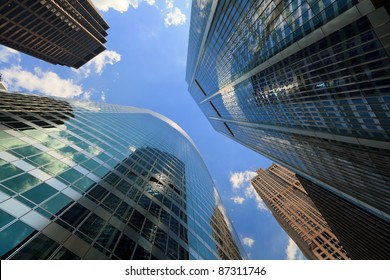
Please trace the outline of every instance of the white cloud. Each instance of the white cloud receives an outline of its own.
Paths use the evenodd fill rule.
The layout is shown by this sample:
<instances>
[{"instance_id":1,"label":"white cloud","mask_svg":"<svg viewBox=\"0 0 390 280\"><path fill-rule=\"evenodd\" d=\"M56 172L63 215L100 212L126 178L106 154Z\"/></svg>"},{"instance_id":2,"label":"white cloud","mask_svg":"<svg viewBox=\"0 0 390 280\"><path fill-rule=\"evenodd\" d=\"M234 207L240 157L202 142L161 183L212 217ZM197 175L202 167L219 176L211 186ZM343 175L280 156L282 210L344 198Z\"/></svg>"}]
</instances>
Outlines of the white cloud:
<instances>
[{"instance_id":1,"label":"white cloud","mask_svg":"<svg viewBox=\"0 0 390 280\"><path fill-rule=\"evenodd\" d=\"M133 7L134 9L138 8L141 2L145 2L151 6L155 6L155 0L93 0L94 5L100 10L105 12L109 10L110 8L117 11L121 13L126 12L129 8L129 6Z\"/></svg>"},{"instance_id":2,"label":"white cloud","mask_svg":"<svg viewBox=\"0 0 390 280\"><path fill-rule=\"evenodd\" d=\"M106 101L106 97L105 92L102 92L101 95L101 99L104 103Z\"/></svg>"},{"instance_id":3,"label":"white cloud","mask_svg":"<svg viewBox=\"0 0 390 280\"><path fill-rule=\"evenodd\" d=\"M92 92L90 91L86 91L82 94L82 98L85 100L90 100L91 96L92 96Z\"/></svg>"},{"instance_id":4,"label":"white cloud","mask_svg":"<svg viewBox=\"0 0 390 280\"><path fill-rule=\"evenodd\" d=\"M21 60L20 54L19 52L15 50L4 46L0 46L0 62L7 63L11 63L15 62L19 63Z\"/></svg>"},{"instance_id":5,"label":"white cloud","mask_svg":"<svg viewBox=\"0 0 390 280\"><path fill-rule=\"evenodd\" d=\"M255 200L257 204L257 208L261 211L269 211L262 199L260 197L250 183L251 179L257 175L257 173L252 171L247 170L249 171L230 173L230 177L229 179L232 187L234 191L238 191L242 189L244 190L244 194L246 198L253 199ZM235 203L240 204L238 200L234 200L234 198L239 197L241 196L237 196L232 198L232 199Z\"/></svg>"},{"instance_id":6,"label":"white cloud","mask_svg":"<svg viewBox=\"0 0 390 280\"><path fill-rule=\"evenodd\" d=\"M289 242L287 247L285 251L287 256L287 259L290 260L300 260L305 258L294 241L290 238L289 237Z\"/></svg>"},{"instance_id":7,"label":"white cloud","mask_svg":"<svg viewBox=\"0 0 390 280\"><path fill-rule=\"evenodd\" d=\"M114 51L112 51L106 50L98 55L90 61L78 69L73 69L72 67L72 70L81 75L85 78L90 77L91 73L95 73L99 75L101 75L106 65L112 65L120 61L121 59L121 55Z\"/></svg>"},{"instance_id":8,"label":"white cloud","mask_svg":"<svg viewBox=\"0 0 390 280\"><path fill-rule=\"evenodd\" d=\"M245 198L238 196L234 196L236 197L232 197L231 200L233 200L234 203L242 205L245 200Z\"/></svg>"},{"instance_id":9,"label":"white cloud","mask_svg":"<svg viewBox=\"0 0 390 280\"><path fill-rule=\"evenodd\" d=\"M186 16L179 8L175 7L170 7L171 11L168 13L166 15L164 20L165 26L169 26L174 25L176 26L184 24L186 20Z\"/></svg>"},{"instance_id":10,"label":"white cloud","mask_svg":"<svg viewBox=\"0 0 390 280\"><path fill-rule=\"evenodd\" d=\"M166 7L167 9L171 9L174 8L173 0L166 0L165 3L166 3Z\"/></svg>"},{"instance_id":11,"label":"white cloud","mask_svg":"<svg viewBox=\"0 0 390 280\"><path fill-rule=\"evenodd\" d=\"M245 196L248 198L255 199L257 204L257 208L262 211L269 211L269 210L261 198L258 194L253 187L253 186L249 185L245 190Z\"/></svg>"},{"instance_id":12,"label":"white cloud","mask_svg":"<svg viewBox=\"0 0 390 280\"><path fill-rule=\"evenodd\" d=\"M251 238L247 237L243 238L243 241L244 245L249 246L247 247L252 247L255 241Z\"/></svg>"},{"instance_id":13,"label":"white cloud","mask_svg":"<svg viewBox=\"0 0 390 280\"><path fill-rule=\"evenodd\" d=\"M115 10L121 13L127 12L130 6L134 9L137 9L142 2L144 2L149 5L158 8L158 5L156 4L156 0L93 0L93 2L98 9L105 12L111 9ZM186 16L179 8L174 6L174 0L165 0L165 7L160 10L164 16L164 23L166 27L172 26L176 26L184 24L186 20Z\"/></svg>"},{"instance_id":14,"label":"white cloud","mask_svg":"<svg viewBox=\"0 0 390 280\"><path fill-rule=\"evenodd\" d=\"M74 83L73 79L63 79L59 77L56 73L49 71L44 71L39 68L38 67L34 68L34 72L28 71L19 66L13 66L13 67L1 70L5 82L8 88L12 90L26 90L32 92L37 92L42 93L48 95L69 98L75 97L80 95L84 92L80 85Z\"/></svg>"},{"instance_id":15,"label":"white cloud","mask_svg":"<svg viewBox=\"0 0 390 280\"><path fill-rule=\"evenodd\" d=\"M238 172L232 173L230 175L230 181L232 185L233 189L238 189L242 187L243 187L244 184L250 182L251 179L257 175L257 173L252 171L246 171L242 172Z\"/></svg>"}]
</instances>

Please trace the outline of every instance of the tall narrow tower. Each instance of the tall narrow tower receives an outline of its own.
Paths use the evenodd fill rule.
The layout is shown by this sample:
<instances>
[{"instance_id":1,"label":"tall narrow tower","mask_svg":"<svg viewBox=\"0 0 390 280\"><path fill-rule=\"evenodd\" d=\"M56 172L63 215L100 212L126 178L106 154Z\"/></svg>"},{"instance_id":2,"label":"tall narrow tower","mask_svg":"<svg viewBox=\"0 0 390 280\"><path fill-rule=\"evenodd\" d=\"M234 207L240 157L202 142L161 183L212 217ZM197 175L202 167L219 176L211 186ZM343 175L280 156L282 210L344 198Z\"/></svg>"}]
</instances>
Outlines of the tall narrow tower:
<instances>
[{"instance_id":1,"label":"tall narrow tower","mask_svg":"<svg viewBox=\"0 0 390 280\"><path fill-rule=\"evenodd\" d=\"M279 165L274 164L265 170L261 169L257 170L258 175L251 180L252 185L270 210L277 221L299 247L304 255L309 259L349 259L346 252L335 235L333 233L324 219L307 194L294 173Z\"/></svg>"}]
</instances>

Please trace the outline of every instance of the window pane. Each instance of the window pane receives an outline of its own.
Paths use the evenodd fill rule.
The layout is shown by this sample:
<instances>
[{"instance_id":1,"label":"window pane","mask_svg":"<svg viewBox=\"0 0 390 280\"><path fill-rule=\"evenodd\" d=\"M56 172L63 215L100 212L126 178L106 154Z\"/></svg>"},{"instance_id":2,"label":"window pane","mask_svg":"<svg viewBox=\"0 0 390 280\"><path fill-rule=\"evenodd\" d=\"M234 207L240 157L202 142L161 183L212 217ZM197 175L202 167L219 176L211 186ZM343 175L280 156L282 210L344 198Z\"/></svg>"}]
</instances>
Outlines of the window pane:
<instances>
[{"instance_id":1,"label":"window pane","mask_svg":"<svg viewBox=\"0 0 390 280\"><path fill-rule=\"evenodd\" d=\"M105 223L105 221L96 215L95 214L91 214L91 216L83 223L79 229L80 231L81 232L85 234L93 240L94 240L103 227Z\"/></svg>"},{"instance_id":2,"label":"window pane","mask_svg":"<svg viewBox=\"0 0 390 280\"><path fill-rule=\"evenodd\" d=\"M155 241L154 245L159 248L165 253L165 249L167 244L167 239L168 237L166 233L160 229L158 229L156 233Z\"/></svg>"},{"instance_id":3,"label":"window pane","mask_svg":"<svg viewBox=\"0 0 390 280\"><path fill-rule=\"evenodd\" d=\"M41 183L41 181L35 177L27 173L24 174L4 182L2 184L16 192L23 192L40 183Z\"/></svg>"},{"instance_id":4,"label":"window pane","mask_svg":"<svg viewBox=\"0 0 390 280\"><path fill-rule=\"evenodd\" d=\"M26 157L34 155L41 153L42 153L42 151L32 146L28 146L24 147L18 148L12 150L13 153L17 153L19 155Z\"/></svg>"},{"instance_id":5,"label":"window pane","mask_svg":"<svg viewBox=\"0 0 390 280\"><path fill-rule=\"evenodd\" d=\"M90 212L90 211L81 205L77 203L74 205L60 216L61 219L74 227L77 227Z\"/></svg>"},{"instance_id":6,"label":"window pane","mask_svg":"<svg viewBox=\"0 0 390 280\"><path fill-rule=\"evenodd\" d=\"M59 193L59 194L52 198L48 201L43 204L42 205L41 207L45 209L54 214L56 214L61 210L74 201L67 196L61 193Z\"/></svg>"},{"instance_id":7,"label":"window pane","mask_svg":"<svg viewBox=\"0 0 390 280\"><path fill-rule=\"evenodd\" d=\"M129 225L139 233L142 228L142 226L145 219L145 217L140 213L136 210L134 210L133 214L130 219L129 221Z\"/></svg>"},{"instance_id":8,"label":"window pane","mask_svg":"<svg viewBox=\"0 0 390 280\"><path fill-rule=\"evenodd\" d=\"M22 194L25 197L29 199L37 204L41 203L43 201L58 192L56 190L47 184L45 183L43 183L39 185Z\"/></svg>"},{"instance_id":9,"label":"window pane","mask_svg":"<svg viewBox=\"0 0 390 280\"><path fill-rule=\"evenodd\" d=\"M82 259L70 251L62 247L56 254L52 259L55 260L77 260Z\"/></svg>"},{"instance_id":10,"label":"window pane","mask_svg":"<svg viewBox=\"0 0 390 280\"><path fill-rule=\"evenodd\" d=\"M148 241L152 243L154 239L157 230L157 226L154 223L147 219L146 219L145 223L143 227L142 233L141 233Z\"/></svg>"},{"instance_id":11,"label":"window pane","mask_svg":"<svg viewBox=\"0 0 390 280\"><path fill-rule=\"evenodd\" d=\"M98 238L96 242L100 244L107 249L111 251L113 248L120 234L120 233L117 229L112 226L108 224Z\"/></svg>"},{"instance_id":12,"label":"window pane","mask_svg":"<svg viewBox=\"0 0 390 280\"><path fill-rule=\"evenodd\" d=\"M8 164L1 165L0 168L0 181L10 177L14 176L23 172L22 170L18 168L11 164L7 163Z\"/></svg>"},{"instance_id":13,"label":"window pane","mask_svg":"<svg viewBox=\"0 0 390 280\"><path fill-rule=\"evenodd\" d=\"M0 251L0 257L1 257L9 251L15 247L25 239L32 233L35 231L33 230L34 229L20 221L17 221L7 228L0 232L0 238L1 242Z\"/></svg>"},{"instance_id":14,"label":"window pane","mask_svg":"<svg viewBox=\"0 0 390 280\"><path fill-rule=\"evenodd\" d=\"M118 206L121 200L116 196L110 193L104 201L102 206L111 213L115 212L114 211Z\"/></svg>"},{"instance_id":15,"label":"window pane","mask_svg":"<svg viewBox=\"0 0 390 280\"><path fill-rule=\"evenodd\" d=\"M151 254L139 245L138 245L136 250L135 251L133 258L135 260L149 260Z\"/></svg>"},{"instance_id":16,"label":"window pane","mask_svg":"<svg viewBox=\"0 0 390 280\"><path fill-rule=\"evenodd\" d=\"M50 256L55 250L59 245L59 244L46 236L42 234L41 234L36 237L24 247L14 256L11 258L13 259L30 260L28 259L43 260L49 258Z\"/></svg>"},{"instance_id":17,"label":"window pane","mask_svg":"<svg viewBox=\"0 0 390 280\"><path fill-rule=\"evenodd\" d=\"M46 164L55 162L56 160L55 158L47 154L43 154L45 153L30 157L28 159L33 165L37 166L41 166Z\"/></svg>"},{"instance_id":18,"label":"window pane","mask_svg":"<svg viewBox=\"0 0 390 280\"><path fill-rule=\"evenodd\" d=\"M59 176L62 177L57 179L59 179L65 183L72 183L81 178L84 176L83 174L73 169L68 169L70 170L66 171ZM61 180L61 178L64 179L66 180Z\"/></svg>"},{"instance_id":19,"label":"window pane","mask_svg":"<svg viewBox=\"0 0 390 280\"><path fill-rule=\"evenodd\" d=\"M170 237L169 236L169 240L167 254L169 256L173 259L178 259L178 244L175 240Z\"/></svg>"},{"instance_id":20,"label":"window pane","mask_svg":"<svg viewBox=\"0 0 390 280\"><path fill-rule=\"evenodd\" d=\"M85 192L89 189L94 185L95 185L95 182L87 177L83 176L85 177L83 177L75 183L73 184L76 186L81 190L84 192Z\"/></svg>"},{"instance_id":21,"label":"window pane","mask_svg":"<svg viewBox=\"0 0 390 280\"><path fill-rule=\"evenodd\" d=\"M124 235L122 235L117 245L114 253L120 258L124 260L130 260L135 246L135 242L131 240L131 239Z\"/></svg>"},{"instance_id":22,"label":"window pane","mask_svg":"<svg viewBox=\"0 0 390 280\"><path fill-rule=\"evenodd\" d=\"M45 167L41 167L42 170L48 173L53 176L58 174L58 173L62 172L68 168L69 166L57 160L53 162L44 166Z\"/></svg>"},{"instance_id":23,"label":"window pane","mask_svg":"<svg viewBox=\"0 0 390 280\"><path fill-rule=\"evenodd\" d=\"M17 218L14 217L2 210L0 210L0 228L4 227L7 224L13 220Z\"/></svg>"}]
</instances>

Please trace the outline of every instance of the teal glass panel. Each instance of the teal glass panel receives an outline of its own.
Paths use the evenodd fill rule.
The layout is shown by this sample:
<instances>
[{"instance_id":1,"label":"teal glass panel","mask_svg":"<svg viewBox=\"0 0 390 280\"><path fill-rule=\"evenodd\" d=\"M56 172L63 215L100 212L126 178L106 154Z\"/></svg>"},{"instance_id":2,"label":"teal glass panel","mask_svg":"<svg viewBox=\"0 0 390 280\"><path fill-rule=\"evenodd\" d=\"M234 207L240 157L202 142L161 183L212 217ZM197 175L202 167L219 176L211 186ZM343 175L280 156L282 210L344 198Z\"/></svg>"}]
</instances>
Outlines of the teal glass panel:
<instances>
[{"instance_id":1,"label":"teal glass panel","mask_svg":"<svg viewBox=\"0 0 390 280\"><path fill-rule=\"evenodd\" d=\"M41 205L41 207L54 214L56 214L61 210L72 202L73 202L73 200L67 196L61 193L59 193L48 201Z\"/></svg>"},{"instance_id":2,"label":"teal glass panel","mask_svg":"<svg viewBox=\"0 0 390 280\"><path fill-rule=\"evenodd\" d=\"M6 212L2 210L0 210L0 228L4 227L4 226L10 222L16 218Z\"/></svg>"},{"instance_id":3,"label":"teal glass panel","mask_svg":"<svg viewBox=\"0 0 390 280\"><path fill-rule=\"evenodd\" d=\"M58 149L60 149L66 146L64 143L53 138L50 137L47 139L51 139L50 140L43 143L45 145L51 148Z\"/></svg>"},{"instance_id":4,"label":"teal glass panel","mask_svg":"<svg viewBox=\"0 0 390 280\"><path fill-rule=\"evenodd\" d=\"M0 181L10 177L14 176L23 172L22 170L11 164L7 163L8 164L1 165L0 168Z\"/></svg>"},{"instance_id":5,"label":"teal glass panel","mask_svg":"<svg viewBox=\"0 0 390 280\"><path fill-rule=\"evenodd\" d=\"M64 182L72 183L81 178L84 176L83 174L73 169L69 169L60 175L61 178L57 178ZM60 179L65 179L65 181Z\"/></svg>"},{"instance_id":6,"label":"teal glass panel","mask_svg":"<svg viewBox=\"0 0 390 280\"><path fill-rule=\"evenodd\" d=\"M50 163L56 162L56 159L53 157L47 154L40 154L28 158L29 161L33 163L32 164L36 166L41 166Z\"/></svg>"},{"instance_id":7,"label":"teal glass panel","mask_svg":"<svg viewBox=\"0 0 390 280\"><path fill-rule=\"evenodd\" d=\"M69 166L59 161L55 161L55 162L48 164L43 167L41 167L41 169L49 174L54 176L64 171L69 168Z\"/></svg>"},{"instance_id":8,"label":"teal glass panel","mask_svg":"<svg viewBox=\"0 0 390 280\"><path fill-rule=\"evenodd\" d=\"M68 146L65 147L61 148L60 147L59 152L60 152L67 156L67 157L71 157L75 154L77 153L77 149L76 151L75 149Z\"/></svg>"},{"instance_id":9,"label":"teal glass panel","mask_svg":"<svg viewBox=\"0 0 390 280\"><path fill-rule=\"evenodd\" d=\"M76 186L84 192L85 192L89 189L94 185L95 185L95 182L87 177L84 177L82 178L73 184Z\"/></svg>"},{"instance_id":10,"label":"teal glass panel","mask_svg":"<svg viewBox=\"0 0 390 280\"><path fill-rule=\"evenodd\" d=\"M14 192L11 191L0 184L0 191L10 196L14 195Z\"/></svg>"},{"instance_id":11,"label":"teal glass panel","mask_svg":"<svg viewBox=\"0 0 390 280\"><path fill-rule=\"evenodd\" d=\"M12 152L22 156L25 157L27 157L41 153L42 153L42 151L32 146L24 146L26 147L17 148L12 150Z\"/></svg>"},{"instance_id":12,"label":"teal glass panel","mask_svg":"<svg viewBox=\"0 0 390 280\"><path fill-rule=\"evenodd\" d=\"M75 153L77 154L74 154L72 158L75 162L80 163L84 162L84 161L88 160L88 156L87 158L84 154L80 153Z\"/></svg>"},{"instance_id":13,"label":"teal glass panel","mask_svg":"<svg viewBox=\"0 0 390 280\"><path fill-rule=\"evenodd\" d=\"M13 248L19 244L32 233L33 233L34 229L24 223L20 221L17 221L2 231L0 233L1 246L0 247L0 256L2 256Z\"/></svg>"},{"instance_id":14,"label":"teal glass panel","mask_svg":"<svg viewBox=\"0 0 390 280\"><path fill-rule=\"evenodd\" d=\"M92 172L94 173L98 176L102 178L109 173L109 170L106 168L102 166L99 167L95 170Z\"/></svg>"},{"instance_id":15,"label":"teal glass panel","mask_svg":"<svg viewBox=\"0 0 390 280\"><path fill-rule=\"evenodd\" d=\"M37 205L35 205L26 199L20 196L16 196L15 199L31 208L35 207Z\"/></svg>"},{"instance_id":16,"label":"teal glass panel","mask_svg":"<svg viewBox=\"0 0 390 280\"><path fill-rule=\"evenodd\" d=\"M98 164L95 160L92 159L90 159L86 161L82 164L81 165L85 168L92 171L93 170L99 166L99 162Z\"/></svg>"},{"instance_id":17,"label":"teal glass panel","mask_svg":"<svg viewBox=\"0 0 390 280\"><path fill-rule=\"evenodd\" d=\"M5 186L15 191L20 193L26 191L36 185L40 183L41 181L35 177L27 173L26 173L12 179L6 181L2 183Z\"/></svg>"},{"instance_id":18,"label":"teal glass panel","mask_svg":"<svg viewBox=\"0 0 390 280\"><path fill-rule=\"evenodd\" d=\"M37 204L41 203L43 201L53 195L58 191L47 184L45 183L43 183L39 185L22 194L23 196L36 203Z\"/></svg>"}]
</instances>

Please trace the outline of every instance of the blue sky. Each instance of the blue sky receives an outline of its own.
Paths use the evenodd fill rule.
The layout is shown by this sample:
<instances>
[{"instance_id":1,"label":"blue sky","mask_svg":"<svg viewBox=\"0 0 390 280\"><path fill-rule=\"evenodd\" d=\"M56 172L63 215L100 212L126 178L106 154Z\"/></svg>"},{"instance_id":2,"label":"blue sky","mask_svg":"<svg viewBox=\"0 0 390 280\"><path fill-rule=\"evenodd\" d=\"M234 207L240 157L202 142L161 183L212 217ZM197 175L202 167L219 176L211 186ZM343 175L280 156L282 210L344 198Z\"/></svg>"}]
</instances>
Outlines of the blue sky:
<instances>
[{"instance_id":1,"label":"blue sky","mask_svg":"<svg viewBox=\"0 0 390 280\"><path fill-rule=\"evenodd\" d=\"M0 46L0 71L3 75L4 82L9 90L40 93L62 97L87 99L151 109L173 120L189 134L196 144L216 184L228 213L242 242L251 259L302 259L302 255L297 247L278 225L269 211L250 185L250 180L257 168L267 168L271 161L218 133L213 129L188 92L185 77L191 0L92 0L110 26L107 38L107 50L78 70L52 65L4 47Z\"/></svg>"}]
</instances>

